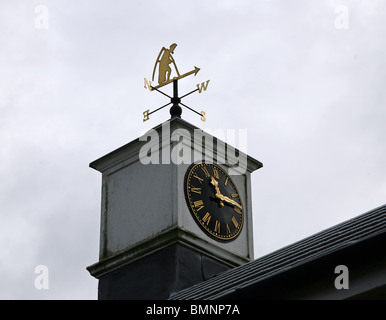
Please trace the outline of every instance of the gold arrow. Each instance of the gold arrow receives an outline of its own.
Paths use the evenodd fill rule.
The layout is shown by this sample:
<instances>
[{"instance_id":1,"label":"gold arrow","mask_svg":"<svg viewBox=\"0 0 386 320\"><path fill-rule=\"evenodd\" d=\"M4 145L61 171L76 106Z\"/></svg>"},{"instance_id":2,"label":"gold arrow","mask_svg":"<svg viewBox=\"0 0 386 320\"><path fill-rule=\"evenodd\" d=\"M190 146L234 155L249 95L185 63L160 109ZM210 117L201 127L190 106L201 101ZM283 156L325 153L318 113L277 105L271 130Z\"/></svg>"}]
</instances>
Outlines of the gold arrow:
<instances>
[{"instance_id":1,"label":"gold arrow","mask_svg":"<svg viewBox=\"0 0 386 320\"><path fill-rule=\"evenodd\" d=\"M162 87L174 81L174 80L178 80L183 78L192 74L196 75L200 70L200 68L196 67L193 68L195 69L191 71L179 76L160 84L159 85L154 87L152 86L151 85L151 90L157 89Z\"/></svg>"}]
</instances>

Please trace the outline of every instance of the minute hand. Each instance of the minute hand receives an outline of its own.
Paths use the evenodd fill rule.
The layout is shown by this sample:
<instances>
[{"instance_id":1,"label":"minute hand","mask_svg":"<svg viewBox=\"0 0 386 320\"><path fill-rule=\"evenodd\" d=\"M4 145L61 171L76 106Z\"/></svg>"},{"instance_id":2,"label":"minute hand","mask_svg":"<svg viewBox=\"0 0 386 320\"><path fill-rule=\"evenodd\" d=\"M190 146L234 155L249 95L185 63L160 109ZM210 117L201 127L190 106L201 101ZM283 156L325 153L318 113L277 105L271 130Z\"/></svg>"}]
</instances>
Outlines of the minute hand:
<instances>
[{"instance_id":1,"label":"minute hand","mask_svg":"<svg viewBox=\"0 0 386 320\"><path fill-rule=\"evenodd\" d=\"M216 193L218 194L214 195L221 200L227 202L240 208L241 210L242 208L242 206L233 200L221 194Z\"/></svg>"}]
</instances>

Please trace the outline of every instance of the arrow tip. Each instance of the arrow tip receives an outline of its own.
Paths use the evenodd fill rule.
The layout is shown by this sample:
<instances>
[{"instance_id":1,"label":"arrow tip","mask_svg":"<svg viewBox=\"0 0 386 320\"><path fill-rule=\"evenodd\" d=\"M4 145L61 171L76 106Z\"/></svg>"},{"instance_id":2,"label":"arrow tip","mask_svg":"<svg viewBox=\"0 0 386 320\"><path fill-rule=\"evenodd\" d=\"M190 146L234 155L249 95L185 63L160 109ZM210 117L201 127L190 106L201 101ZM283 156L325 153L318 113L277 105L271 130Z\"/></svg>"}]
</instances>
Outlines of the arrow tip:
<instances>
[{"instance_id":1,"label":"arrow tip","mask_svg":"<svg viewBox=\"0 0 386 320\"><path fill-rule=\"evenodd\" d=\"M195 66L194 69L195 67L195 71L194 75L196 75L200 70L201 69Z\"/></svg>"}]
</instances>

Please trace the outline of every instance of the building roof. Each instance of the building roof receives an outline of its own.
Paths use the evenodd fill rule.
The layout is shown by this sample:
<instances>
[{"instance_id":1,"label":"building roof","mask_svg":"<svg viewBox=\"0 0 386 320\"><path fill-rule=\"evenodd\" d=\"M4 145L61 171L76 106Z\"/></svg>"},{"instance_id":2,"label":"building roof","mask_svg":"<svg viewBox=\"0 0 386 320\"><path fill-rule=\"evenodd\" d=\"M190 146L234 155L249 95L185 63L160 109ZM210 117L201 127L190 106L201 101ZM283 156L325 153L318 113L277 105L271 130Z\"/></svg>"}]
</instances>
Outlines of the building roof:
<instances>
[{"instance_id":1,"label":"building roof","mask_svg":"<svg viewBox=\"0 0 386 320\"><path fill-rule=\"evenodd\" d=\"M221 273L208 280L181 291L171 296L172 300L193 299L225 299L238 290L242 290L257 284L262 281L315 260L381 235L386 235L386 204L354 218L324 230L318 233L241 266Z\"/></svg>"}]
</instances>

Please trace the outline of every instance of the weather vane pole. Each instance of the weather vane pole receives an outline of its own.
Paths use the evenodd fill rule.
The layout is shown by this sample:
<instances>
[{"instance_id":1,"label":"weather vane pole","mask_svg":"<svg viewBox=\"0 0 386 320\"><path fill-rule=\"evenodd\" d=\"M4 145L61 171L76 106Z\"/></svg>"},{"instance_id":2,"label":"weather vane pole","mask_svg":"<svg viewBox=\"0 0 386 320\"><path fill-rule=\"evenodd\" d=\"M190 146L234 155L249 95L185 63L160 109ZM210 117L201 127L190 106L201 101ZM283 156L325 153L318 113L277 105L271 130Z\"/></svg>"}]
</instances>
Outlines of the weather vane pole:
<instances>
[{"instance_id":1,"label":"weather vane pole","mask_svg":"<svg viewBox=\"0 0 386 320\"><path fill-rule=\"evenodd\" d=\"M201 116L201 121L206 121L204 110L199 113L181 102L181 99L197 91L200 93L207 90L209 80L200 84L196 84L198 88L180 97L178 95L178 80L179 80L193 74L196 76L200 69L196 67L192 70L181 75L178 70L176 63L172 55L178 44L173 43L167 50L164 46L161 50L156 60L152 76L152 80L154 83L154 78L157 67L158 67L158 85L152 87L152 82L145 79L144 88L150 91L156 91L170 98L170 102L150 112L149 109L143 112L143 122L149 120L149 116L159 110L172 104L170 111L171 117L181 117L182 111L180 104L188 109ZM173 82L173 96L171 97L158 89L165 86ZM169 64L173 64L177 76L171 78L172 69Z\"/></svg>"}]
</instances>

